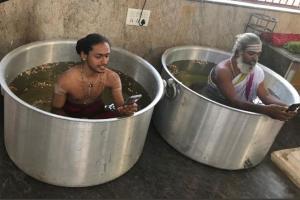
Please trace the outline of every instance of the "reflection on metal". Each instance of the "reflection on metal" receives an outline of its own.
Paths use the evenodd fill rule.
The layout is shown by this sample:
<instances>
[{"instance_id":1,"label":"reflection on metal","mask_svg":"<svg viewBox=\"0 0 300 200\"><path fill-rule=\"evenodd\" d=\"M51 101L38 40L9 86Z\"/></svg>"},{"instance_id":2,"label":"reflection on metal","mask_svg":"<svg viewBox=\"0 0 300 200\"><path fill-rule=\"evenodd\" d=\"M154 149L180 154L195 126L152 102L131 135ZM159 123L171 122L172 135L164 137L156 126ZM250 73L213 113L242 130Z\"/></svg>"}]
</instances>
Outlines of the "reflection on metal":
<instances>
[{"instance_id":1,"label":"reflection on metal","mask_svg":"<svg viewBox=\"0 0 300 200\"><path fill-rule=\"evenodd\" d=\"M112 49L110 64L114 68L132 77L144 87L152 100L148 106L129 117L118 119L116 118L101 120L78 119L60 116L40 110L28 104L17 97L9 90L8 85L16 76L27 69L47 63L59 62L78 61L79 56L74 52L76 41L60 40L62 41L52 41L36 42L17 48L4 57L0 64L0 80L4 99L5 145L9 156L18 167L31 176L39 180L56 185L76 187L95 185L115 179L129 170L136 162L141 154L144 144L153 109L163 94L163 83L155 68L141 58L124 50L117 48Z\"/></svg>"},{"instance_id":2,"label":"reflection on metal","mask_svg":"<svg viewBox=\"0 0 300 200\"><path fill-rule=\"evenodd\" d=\"M162 78L166 80L173 78L181 92L172 100L165 96L156 106L153 120L155 125L162 136L168 143L180 152L194 160L212 166L219 168L232 170L246 168L254 166L261 162L267 153L284 122L273 119L265 115L241 110L223 105L196 93L177 80L168 70L167 66L176 61L183 60L206 60L209 62L217 63L229 57L229 53L214 49L195 46L184 46L169 49L165 51L162 57L163 70L161 74ZM300 101L299 97L295 89L284 79L279 75L264 66L260 65L263 69L265 74L265 82L267 87L280 97L285 103L290 104Z\"/></svg>"}]
</instances>

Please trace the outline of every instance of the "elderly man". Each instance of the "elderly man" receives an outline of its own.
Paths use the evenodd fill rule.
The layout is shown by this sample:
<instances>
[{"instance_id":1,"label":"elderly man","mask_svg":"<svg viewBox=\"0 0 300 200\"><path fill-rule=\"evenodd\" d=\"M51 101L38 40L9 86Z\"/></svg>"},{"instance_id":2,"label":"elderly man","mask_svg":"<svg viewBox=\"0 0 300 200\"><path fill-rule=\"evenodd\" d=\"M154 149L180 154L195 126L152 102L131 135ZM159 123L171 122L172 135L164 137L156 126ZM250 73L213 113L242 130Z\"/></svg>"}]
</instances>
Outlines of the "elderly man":
<instances>
[{"instance_id":1,"label":"elderly man","mask_svg":"<svg viewBox=\"0 0 300 200\"><path fill-rule=\"evenodd\" d=\"M227 104L237 108L254 112L265 114L275 119L286 121L293 117L298 113L294 112L287 112L287 105L282 102L267 91L264 84L264 71L256 64L259 56L262 50L262 43L259 37L252 33L245 33L237 36L233 50L233 56L228 59L221 62L211 71L208 82L207 94L213 99ZM254 104L253 102L258 96L263 103L264 104Z\"/></svg>"}]
</instances>

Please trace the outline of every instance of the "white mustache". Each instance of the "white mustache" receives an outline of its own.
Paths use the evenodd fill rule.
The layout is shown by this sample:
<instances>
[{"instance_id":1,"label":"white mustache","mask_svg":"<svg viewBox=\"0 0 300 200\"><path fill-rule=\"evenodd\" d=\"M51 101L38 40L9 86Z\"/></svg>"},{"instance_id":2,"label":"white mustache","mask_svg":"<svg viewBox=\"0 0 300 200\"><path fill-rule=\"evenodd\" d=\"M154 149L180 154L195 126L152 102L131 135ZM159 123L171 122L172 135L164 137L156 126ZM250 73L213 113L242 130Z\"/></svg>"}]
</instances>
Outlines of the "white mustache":
<instances>
[{"instance_id":1,"label":"white mustache","mask_svg":"<svg viewBox=\"0 0 300 200\"><path fill-rule=\"evenodd\" d=\"M258 60L259 59L255 59L255 60L250 62L251 66L252 64L253 66L257 64Z\"/></svg>"},{"instance_id":2,"label":"white mustache","mask_svg":"<svg viewBox=\"0 0 300 200\"><path fill-rule=\"evenodd\" d=\"M252 69L255 65L257 63L254 61L249 62L252 64L250 64L244 63L241 57L238 57L237 60L237 67L240 69L241 73L246 74L248 74Z\"/></svg>"}]
</instances>

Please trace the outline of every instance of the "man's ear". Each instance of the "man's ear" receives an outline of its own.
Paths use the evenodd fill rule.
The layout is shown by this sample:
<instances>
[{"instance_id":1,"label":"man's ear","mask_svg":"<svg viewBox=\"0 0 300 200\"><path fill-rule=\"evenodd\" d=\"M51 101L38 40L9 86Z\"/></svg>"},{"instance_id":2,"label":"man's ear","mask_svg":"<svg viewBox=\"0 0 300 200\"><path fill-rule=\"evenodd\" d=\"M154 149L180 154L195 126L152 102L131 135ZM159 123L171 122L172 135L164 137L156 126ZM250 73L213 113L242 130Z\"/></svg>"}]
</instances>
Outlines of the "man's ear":
<instances>
[{"instance_id":1,"label":"man's ear","mask_svg":"<svg viewBox=\"0 0 300 200\"><path fill-rule=\"evenodd\" d=\"M242 50L238 50L240 51L237 51L237 57L242 56L244 52Z\"/></svg>"},{"instance_id":2,"label":"man's ear","mask_svg":"<svg viewBox=\"0 0 300 200\"><path fill-rule=\"evenodd\" d=\"M240 56L241 54L241 50L236 50L234 53L234 57L236 58Z\"/></svg>"},{"instance_id":3,"label":"man's ear","mask_svg":"<svg viewBox=\"0 0 300 200\"><path fill-rule=\"evenodd\" d=\"M87 55L82 51L81 50L80 56L82 61L85 61L87 59Z\"/></svg>"}]
</instances>

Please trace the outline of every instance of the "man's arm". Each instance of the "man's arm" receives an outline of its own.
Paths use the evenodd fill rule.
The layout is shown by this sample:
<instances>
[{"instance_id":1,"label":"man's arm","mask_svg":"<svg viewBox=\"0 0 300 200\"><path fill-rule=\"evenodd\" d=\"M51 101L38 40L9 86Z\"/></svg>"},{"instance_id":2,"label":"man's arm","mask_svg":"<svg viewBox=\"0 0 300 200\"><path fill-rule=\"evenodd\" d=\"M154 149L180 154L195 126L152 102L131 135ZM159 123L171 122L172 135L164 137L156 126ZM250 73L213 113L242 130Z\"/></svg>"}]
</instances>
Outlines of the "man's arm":
<instances>
[{"instance_id":1,"label":"man's arm","mask_svg":"<svg viewBox=\"0 0 300 200\"><path fill-rule=\"evenodd\" d=\"M264 80L263 82L259 84L257 92L258 97L259 97L264 104L266 104L265 113L266 114L274 118L278 118L282 117L284 121L285 120L288 120L294 117L297 113L296 111L291 111L287 112L287 110L288 106L283 102L279 99L274 96L267 91L264 85Z\"/></svg>"},{"instance_id":2,"label":"man's arm","mask_svg":"<svg viewBox=\"0 0 300 200\"><path fill-rule=\"evenodd\" d=\"M118 107L123 106L124 102L124 99L122 93L122 89L120 88L116 89L112 89L112 94L113 100L117 108Z\"/></svg>"},{"instance_id":3,"label":"man's arm","mask_svg":"<svg viewBox=\"0 0 300 200\"><path fill-rule=\"evenodd\" d=\"M264 81L260 83L257 90L257 94L260 99L263 103L267 105L272 104L280 105L286 107L287 107L287 105L271 94L266 90L265 86Z\"/></svg>"},{"instance_id":4,"label":"man's arm","mask_svg":"<svg viewBox=\"0 0 300 200\"><path fill-rule=\"evenodd\" d=\"M268 105L264 105L254 104L250 102L240 100L236 95L234 87L232 83L230 70L229 70L224 67L216 69L216 83L221 92L233 107L237 107L237 108L249 111L265 114L273 118L285 121L293 117L296 114L286 112L286 107L282 106L281 104L277 105L273 104ZM270 103L275 103L277 102L270 97L271 96L266 95L265 94L263 102L264 101ZM264 87L262 83L259 93L262 93L267 92L263 90Z\"/></svg>"},{"instance_id":5,"label":"man's arm","mask_svg":"<svg viewBox=\"0 0 300 200\"><path fill-rule=\"evenodd\" d=\"M66 95L61 95L53 93L55 94L53 94L52 105L51 112L56 114L66 116L66 114L63 109L63 107L65 103L66 99Z\"/></svg>"},{"instance_id":6,"label":"man's arm","mask_svg":"<svg viewBox=\"0 0 300 200\"><path fill-rule=\"evenodd\" d=\"M51 112L57 114L61 115L66 116L66 114L63 109L63 107L66 101L67 97L67 93L66 89L62 88L62 87L64 80L63 76L60 76L58 80L54 87L53 95L52 99Z\"/></svg>"},{"instance_id":7,"label":"man's arm","mask_svg":"<svg viewBox=\"0 0 300 200\"><path fill-rule=\"evenodd\" d=\"M121 115L127 116L131 115L135 112L137 111L137 105L136 103L128 105L124 105L123 95L122 94L122 90L118 90L113 92L112 91L112 95L116 106L118 111Z\"/></svg>"},{"instance_id":8,"label":"man's arm","mask_svg":"<svg viewBox=\"0 0 300 200\"><path fill-rule=\"evenodd\" d=\"M112 77L111 83L112 81L112 93L113 99L118 111L123 115L131 115L135 112L137 111L137 104L125 105L124 104L124 100L122 92L122 86L121 81L118 75L119 74L113 73L111 79Z\"/></svg>"}]
</instances>

